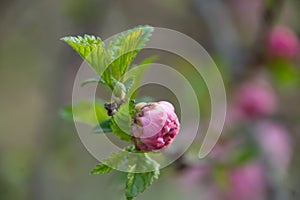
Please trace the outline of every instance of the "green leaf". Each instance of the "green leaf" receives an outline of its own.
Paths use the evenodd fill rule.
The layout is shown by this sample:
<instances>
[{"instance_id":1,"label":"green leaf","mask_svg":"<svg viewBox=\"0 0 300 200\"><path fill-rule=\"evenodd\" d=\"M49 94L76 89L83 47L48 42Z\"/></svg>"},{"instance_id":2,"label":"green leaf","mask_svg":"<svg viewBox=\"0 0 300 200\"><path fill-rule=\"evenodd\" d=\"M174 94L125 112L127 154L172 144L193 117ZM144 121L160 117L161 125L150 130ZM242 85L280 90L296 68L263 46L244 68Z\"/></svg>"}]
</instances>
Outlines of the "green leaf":
<instances>
[{"instance_id":1,"label":"green leaf","mask_svg":"<svg viewBox=\"0 0 300 200\"><path fill-rule=\"evenodd\" d=\"M136 113L135 106L135 101L136 100L133 99L129 100L128 104L129 112L129 113L132 119L134 117Z\"/></svg>"},{"instance_id":2,"label":"green leaf","mask_svg":"<svg viewBox=\"0 0 300 200\"><path fill-rule=\"evenodd\" d=\"M117 113L115 115L114 113L113 119L111 123L111 127L115 135L116 135L121 139L127 141L132 141L131 131L131 126L133 122L131 114L134 112L134 101L130 101L126 103L122 105L121 105Z\"/></svg>"},{"instance_id":3,"label":"green leaf","mask_svg":"<svg viewBox=\"0 0 300 200\"><path fill-rule=\"evenodd\" d=\"M112 70L112 75L118 80L124 75L127 69L134 59L139 51L143 48L148 41L153 31L153 27L149 26L145 25L147 26L139 26L137 27L122 33L118 35L112 40L108 46L108 52L113 62L110 64L111 72Z\"/></svg>"},{"instance_id":4,"label":"green leaf","mask_svg":"<svg viewBox=\"0 0 300 200\"><path fill-rule=\"evenodd\" d=\"M104 102L97 100L94 105L92 102L88 101L83 101L75 105L73 105L73 109L72 110L72 105L70 105L63 107L60 111L60 115L65 119L69 121L73 121L81 122L96 126L100 121L103 121L109 118L109 117L105 108L104 107Z\"/></svg>"},{"instance_id":5,"label":"green leaf","mask_svg":"<svg viewBox=\"0 0 300 200\"><path fill-rule=\"evenodd\" d=\"M109 173L114 170L113 169L113 168L110 167L104 164L98 164L91 172L91 174L102 174Z\"/></svg>"},{"instance_id":6,"label":"green leaf","mask_svg":"<svg viewBox=\"0 0 300 200\"><path fill-rule=\"evenodd\" d=\"M157 56L151 56L146 58L138 65L148 65L152 63L157 60Z\"/></svg>"},{"instance_id":7,"label":"green leaf","mask_svg":"<svg viewBox=\"0 0 300 200\"><path fill-rule=\"evenodd\" d=\"M109 70L106 70L106 68L109 64L110 63L110 59L106 52L104 44L101 39L100 37L91 36L86 34L85 33L84 37L78 36L74 36L64 37L60 39L65 42L71 46L81 57L87 61L90 65L99 75L105 82L108 86L112 87L111 83L110 74Z\"/></svg>"},{"instance_id":8,"label":"green leaf","mask_svg":"<svg viewBox=\"0 0 300 200\"><path fill-rule=\"evenodd\" d=\"M126 89L126 94L128 92L133 85L134 83L134 77L129 77L125 82L124 80L124 85Z\"/></svg>"},{"instance_id":9,"label":"green leaf","mask_svg":"<svg viewBox=\"0 0 300 200\"><path fill-rule=\"evenodd\" d=\"M117 153L112 153L112 155L105 159L105 160L102 164L98 164L91 172L91 174L101 174L108 173L114 170L114 169L118 169L119 166L126 161L127 156L127 152L123 150Z\"/></svg>"},{"instance_id":10,"label":"green leaf","mask_svg":"<svg viewBox=\"0 0 300 200\"><path fill-rule=\"evenodd\" d=\"M132 141L132 139L131 135L128 134L131 132L126 132L122 129L119 126L115 121L116 120L112 120L111 126L112 132L122 140L127 141Z\"/></svg>"},{"instance_id":11,"label":"green leaf","mask_svg":"<svg viewBox=\"0 0 300 200\"><path fill-rule=\"evenodd\" d=\"M111 40L106 51L105 46L100 37L91 36L86 34L85 33L84 37L78 36L74 36L64 37L60 39L65 42L71 46L79 55L87 61L94 70L98 73L101 78L97 83L102 83L107 85L113 90L112 79L113 77L119 81L125 73L127 69L130 65L136 56L139 51L144 47L146 43L149 39L153 31L153 27L145 25L147 26L139 26L124 32L118 35ZM95 82L94 80L90 80L82 84L84 85L91 82Z\"/></svg>"},{"instance_id":12,"label":"green leaf","mask_svg":"<svg viewBox=\"0 0 300 200\"><path fill-rule=\"evenodd\" d=\"M108 119L100 122L98 126L95 128L94 132L97 133L109 133L107 132L111 133L112 132L111 125L110 125L112 120L111 119L111 118Z\"/></svg>"},{"instance_id":13,"label":"green leaf","mask_svg":"<svg viewBox=\"0 0 300 200\"><path fill-rule=\"evenodd\" d=\"M126 74L124 78L124 80L132 79L133 77L133 82L130 87L127 91L127 97L133 98L134 99L136 95L134 92L135 92L138 87L144 73L149 65L150 64L156 60L157 58L156 56L152 56L147 58L138 65L139 66L134 65Z\"/></svg>"},{"instance_id":14,"label":"green leaf","mask_svg":"<svg viewBox=\"0 0 300 200\"><path fill-rule=\"evenodd\" d=\"M125 169L129 170L128 171L127 175L125 191L127 199L132 199L138 195L146 190L154 181L158 179L160 173L159 169L159 165L156 161L149 157L147 153L141 153L137 155L127 156L130 155L125 149L117 153L114 153L109 157L102 163L97 165L91 172L91 174L102 174L109 173L115 169L117 169L125 163L129 167Z\"/></svg>"},{"instance_id":15,"label":"green leaf","mask_svg":"<svg viewBox=\"0 0 300 200\"><path fill-rule=\"evenodd\" d=\"M59 110L59 115L64 119L68 121L73 121L72 107L71 105L67 105L63 107Z\"/></svg>"},{"instance_id":16,"label":"green leaf","mask_svg":"<svg viewBox=\"0 0 300 200\"><path fill-rule=\"evenodd\" d=\"M138 161L129 168L129 172L127 176L126 187L125 191L126 193L126 198L128 199L132 199L138 195L139 194L145 191L147 187L149 187L154 181L154 180L158 179L159 175L159 164L153 160L145 153L144 152L144 156L142 158L143 162ZM155 170L151 171L143 173L136 173L134 172L139 171L143 168L146 172L149 169L153 169Z\"/></svg>"},{"instance_id":17,"label":"green leaf","mask_svg":"<svg viewBox=\"0 0 300 200\"><path fill-rule=\"evenodd\" d=\"M106 82L100 77L96 78L94 78L88 79L81 83L81 86L84 86L90 83L97 83L106 84Z\"/></svg>"}]
</instances>

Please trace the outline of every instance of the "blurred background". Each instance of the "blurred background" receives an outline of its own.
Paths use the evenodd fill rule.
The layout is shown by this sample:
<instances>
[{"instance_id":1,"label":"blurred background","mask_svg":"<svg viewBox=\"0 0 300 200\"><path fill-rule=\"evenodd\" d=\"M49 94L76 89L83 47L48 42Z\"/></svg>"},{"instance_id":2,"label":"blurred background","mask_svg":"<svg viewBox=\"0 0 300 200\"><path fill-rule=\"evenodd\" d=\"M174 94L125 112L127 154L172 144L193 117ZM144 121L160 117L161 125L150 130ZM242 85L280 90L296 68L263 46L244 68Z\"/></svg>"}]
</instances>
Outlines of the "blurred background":
<instances>
[{"instance_id":1,"label":"blurred background","mask_svg":"<svg viewBox=\"0 0 300 200\"><path fill-rule=\"evenodd\" d=\"M17 199L31 200L70 199L74 200L93 199L123 199L123 185L117 181L123 177L121 173L98 176L88 174L97 163L81 143L73 124L62 119L59 114L60 108L71 102L72 87L75 76L82 60L76 53L58 38L68 35L82 35L86 33L100 36L104 39L112 35L136 26L145 24L177 30L195 39L209 52L218 66L224 79L228 100L228 108L227 119L221 139L208 157L203 160L196 159L198 145L192 145L185 155L172 165L162 170L161 178L137 199L166 199L179 200L184 199L223 200L279 200L300 199L299 185L300 181L300 161L297 153L300 149L300 111L299 107L300 69L299 18L300 0L142 0L136 1L72 0L27 0L1 0L0 5L0 131L0 200ZM168 53L149 50L144 54L159 54L159 62L172 66L191 78L192 84L196 89L200 104L202 121L201 127L205 128L210 117L210 99L204 83L198 78L193 78L194 72L187 62ZM177 103L174 95L163 88L154 86L143 88L143 94ZM191 119L191 123L198 123Z\"/></svg>"}]
</instances>

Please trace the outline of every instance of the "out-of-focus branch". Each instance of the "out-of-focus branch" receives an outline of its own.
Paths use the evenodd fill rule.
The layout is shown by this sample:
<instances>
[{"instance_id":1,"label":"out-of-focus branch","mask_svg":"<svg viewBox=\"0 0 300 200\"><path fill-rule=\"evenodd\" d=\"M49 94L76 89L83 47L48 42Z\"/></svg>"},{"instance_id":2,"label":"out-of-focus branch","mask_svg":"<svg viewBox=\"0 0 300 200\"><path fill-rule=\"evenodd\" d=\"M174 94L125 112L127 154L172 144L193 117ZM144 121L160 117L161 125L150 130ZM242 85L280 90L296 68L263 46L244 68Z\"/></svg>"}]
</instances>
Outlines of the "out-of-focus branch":
<instances>
[{"instance_id":1,"label":"out-of-focus branch","mask_svg":"<svg viewBox=\"0 0 300 200\"><path fill-rule=\"evenodd\" d=\"M211 1L203 0L193 0L194 4L202 20L203 20L207 27L211 36L211 40L215 50L218 55L222 58L226 58L228 63L231 67L233 72L240 73L237 71L243 70L241 68L244 58L242 53L241 55L240 37L234 25L227 7L225 6L223 1L219 0L209 0Z\"/></svg>"}]
</instances>

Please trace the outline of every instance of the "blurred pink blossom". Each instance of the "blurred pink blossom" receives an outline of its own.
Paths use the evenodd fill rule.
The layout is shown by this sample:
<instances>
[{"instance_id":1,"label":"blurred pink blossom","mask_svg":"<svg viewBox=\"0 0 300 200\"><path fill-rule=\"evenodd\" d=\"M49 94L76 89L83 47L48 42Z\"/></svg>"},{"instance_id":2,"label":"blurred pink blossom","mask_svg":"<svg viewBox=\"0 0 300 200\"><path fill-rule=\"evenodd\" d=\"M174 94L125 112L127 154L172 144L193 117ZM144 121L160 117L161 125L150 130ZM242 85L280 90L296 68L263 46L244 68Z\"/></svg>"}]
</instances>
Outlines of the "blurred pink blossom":
<instances>
[{"instance_id":1,"label":"blurred pink blossom","mask_svg":"<svg viewBox=\"0 0 300 200\"><path fill-rule=\"evenodd\" d=\"M180 181L182 185L187 186L187 188L193 186L191 185L200 184L200 182L206 179L206 176L208 176L210 172L208 166L204 165L195 165L197 166L190 167L183 171L180 177Z\"/></svg>"},{"instance_id":2,"label":"blurred pink blossom","mask_svg":"<svg viewBox=\"0 0 300 200\"><path fill-rule=\"evenodd\" d=\"M267 159L269 159L272 165L274 165L278 168L282 170L287 170L287 168L289 164L291 156L291 145L289 136L287 131L284 127L279 124L273 122L269 122L265 121L265 122L260 123L257 128L257 132L256 136L259 143L263 151L265 152Z\"/></svg>"},{"instance_id":3,"label":"blurred pink blossom","mask_svg":"<svg viewBox=\"0 0 300 200\"><path fill-rule=\"evenodd\" d=\"M236 95L236 99L235 99L231 118L241 119L244 118L253 117L272 114L276 110L277 102L275 94L273 90L267 83L260 81L254 82L246 82L237 90Z\"/></svg>"},{"instance_id":4,"label":"blurred pink blossom","mask_svg":"<svg viewBox=\"0 0 300 200\"><path fill-rule=\"evenodd\" d=\"M264 199L266 186L266 181L264 176L265 176L262 165L258 162L253 162L245 164L245 165L237 167L230 172L229 179L229 200L260 200Z\"/></svg>"},{"instance_id":5,"label":"blurred pink blossom","mask_svg":"<svg viewBox=\"0 0 300 200\"><path fill-rule=\"evenodd\" d=\"M268 50L271 55L277 57L289 59L293 58L298 54L300 49L300 45L299 40L296 34L290 28L282 26L277 26L279 27L276 27L270 32L267 43Z\"/></svg>"},{"instance_id":6,"label":"blurred pink blossom","mask_svg":"<svg viewBox=\"0 0 300 200\"><path fill-rule=\"evenodd\" d=\"M180 174L179 179L180 188L184 191L183 192L187 194L187 199L192 198L190 197L195 196L196 197L192 199L195 199L201 195L201 199L206 200L213 200L220 199L221 195L220 188L218 188L213 179L212 171L211 170L212 166L206 165L208 164L202 163L204 164L199 164L188 168L186 169Z\"/></svg>"},{"instance_id":7,"label":"blurred pink blossom","mask_svg":"<svg viewBox=\"0 0 300 200\"><path fill-rule=\"evenodd\" d=\"M223 144L221 144L217 143L213 148L209 154L208 156L211 158L215 159L219 159L226 158L226 154L228 153L228 147Z\"/></svg>"}]
</instances>

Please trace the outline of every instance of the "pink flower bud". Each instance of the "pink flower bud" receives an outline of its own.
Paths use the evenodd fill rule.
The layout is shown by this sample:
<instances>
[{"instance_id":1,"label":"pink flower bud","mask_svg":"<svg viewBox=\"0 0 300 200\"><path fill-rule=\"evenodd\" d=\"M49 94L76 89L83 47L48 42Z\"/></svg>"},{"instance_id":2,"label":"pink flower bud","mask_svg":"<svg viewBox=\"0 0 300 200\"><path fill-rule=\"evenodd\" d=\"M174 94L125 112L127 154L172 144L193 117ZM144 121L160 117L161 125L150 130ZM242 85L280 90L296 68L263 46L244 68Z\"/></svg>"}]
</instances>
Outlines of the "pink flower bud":
<instances>
[{"instance_id":1,"label":"pink flower bud","mask_svg":"<svg viewBox=\"0 0 300 200\"><path fill-rule=\"evenodd\" d=\"M239 110L241 117L253 117L263 115L268 115L273 113L276 109L277 104L275 95L271 87L263 82L255 82L251 83L249 82L241 86L237 92L236 101L236 105Z\"/></svg>"},{"instance_id":2,"label":"pink flower bud","mask_svg":"<svg viewBox=\"0 0 300 200\"><path fill-rule=\"evenodd\" d=\"M276 57L289 59L293 58L299 53L300 47L299 40L296 34L290 29L286 27L279 26L279 27L274 28L269 35L267 43L268 50L271 55L272 56Z\"/></svg>"},{"instance_id":3,"label":"pink flower bud","mask_svg":"<svg viewBox=\"0 0 300 200\"><path fill-rule=\"evenodd\" d=\"M160 150L170 145L179 131L179 123L178 118L174 111L174 107L170 103L163 101L156 102L145 104L146 103L137 104L136 107L137 111L137 115L135 118L132 128L133 135L135 140L135 144L137 148L144 151Z\"/></svg>"}]
</instances>

